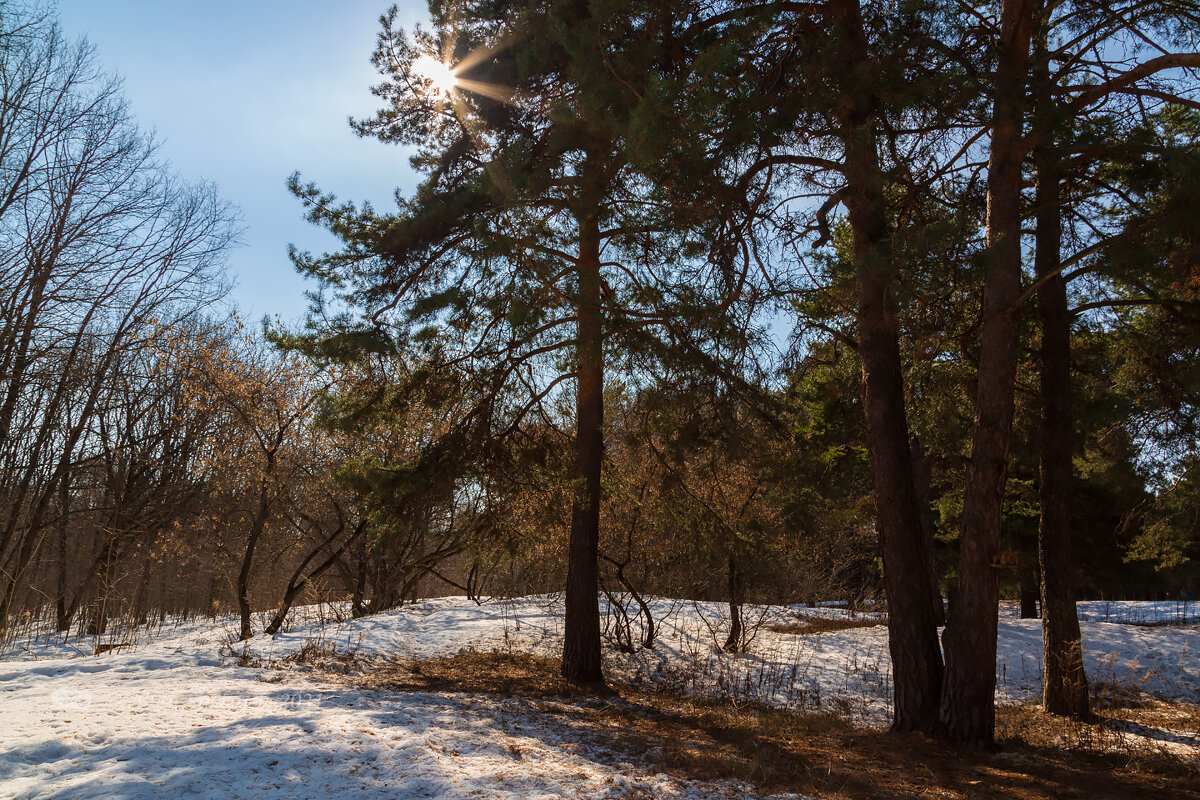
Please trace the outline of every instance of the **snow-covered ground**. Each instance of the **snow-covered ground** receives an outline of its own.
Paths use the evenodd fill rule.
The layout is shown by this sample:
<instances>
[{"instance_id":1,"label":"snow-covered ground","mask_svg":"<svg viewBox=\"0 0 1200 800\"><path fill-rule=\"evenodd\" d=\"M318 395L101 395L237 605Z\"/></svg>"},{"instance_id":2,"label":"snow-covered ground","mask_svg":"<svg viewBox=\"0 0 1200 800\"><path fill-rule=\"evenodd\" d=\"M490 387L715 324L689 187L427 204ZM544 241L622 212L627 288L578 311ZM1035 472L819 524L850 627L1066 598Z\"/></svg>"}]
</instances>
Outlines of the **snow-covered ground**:
<instances>
[{"instance_id":1,"label":"snow-covered ground","mask_svg":"<svg viewBox=\"0 0 1200 800\"><path fill-rule=\"evenodd\" d=\"M1085 601L1077 603L1080 620L1098 622L1113 622L1140 625L1166 624L1171 625L1200 625L1200 601L1164 601L1142 602L1098 601Z\"/></svg>"},{"instance_id":2,"label":"snow-covered ground","mask_svg":"<svg viewBox=\"0 0 1200 800\"><path fill-rule=\"evenodd\" d=\"M352 796L370 798L469 797L507 798L752 797L746 787L735 783L693 783L655 773L651 755L627 753L572 726L569 716L545 712L565 702L438 693L382 694L302 671L234 666L228 646L234 621L191 621L140 632L136 646L92 657L97 641L41 635L12 643L0 664L0 797L129 798L176 796L294 798ZM628 654L606 651L606 669L617 678L669 686L683 691L741 697L804 710L829 709L871 723L887 719L891 674L884 626L802 635L779 631L807 617L845 617L839 608L750 608L746 617L758 630L747 654L733 657L719 651L725 622L723 606L654 600L660 631L655 648ZM270 665L312 643L354 652L363 660L435 658L468 649L556 654L561 632L561 604L553 596L476 604L461 598L435 599L356 621L313 607L296 610L296 622L275 638L257 636L245 649L246 656ZM1200 702L1200 629L1184 627L1146 627L1126 623L1173 619L1173 607L1113 602L1102 609L1080 606L1089 676L1168 698ZM1013 618L1006 609L1000 622L998 685L1002 701L1036 698L1040 677L1040 622ZM589 701L568 701L585 716Z\"/></svg>"}]
</instances>

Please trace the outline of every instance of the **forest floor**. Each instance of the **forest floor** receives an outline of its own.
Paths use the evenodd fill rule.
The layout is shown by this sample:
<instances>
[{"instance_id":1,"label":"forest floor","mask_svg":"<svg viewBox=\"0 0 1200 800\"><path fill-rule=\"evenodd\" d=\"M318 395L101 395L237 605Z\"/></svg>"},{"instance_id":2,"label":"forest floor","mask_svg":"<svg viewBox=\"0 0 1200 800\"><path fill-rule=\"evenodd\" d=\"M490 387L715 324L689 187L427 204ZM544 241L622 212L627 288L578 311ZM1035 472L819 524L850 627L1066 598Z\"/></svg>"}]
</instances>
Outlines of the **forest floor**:
<instances>
[{"instance_id":1,"label":"forest floor","mask_svg":"<svg viewBox=\"0 0 1200 800\"><path fill-rule=\"evenodd\" d=\"M881 618L833 608L748 608L753 637L744 655L726 655L717 647L726 611L721 605L653 600L658 636L654 648L604 654L614 692L596 696L561 682L554 659L560 635L560 605L552 596L475 604L462 598L440 598L360 620L346 620L340 606L305 607L285 633L232 645L232 620L182 620L94 637L56 636L30 628L24 638L10 640L0 663L0 798L308 797L403 798L715 798L726 797L901 798L1200 797L1200 628L1176 604L1081 604L1087 666L1096 688L1099 725L1070 724L1048 718L1032 705L1040 675L1038 622L1001 614L998 678L1000 750L983 754L884 731L891 685L885 630Z\"/></svg>"}]
</instances>

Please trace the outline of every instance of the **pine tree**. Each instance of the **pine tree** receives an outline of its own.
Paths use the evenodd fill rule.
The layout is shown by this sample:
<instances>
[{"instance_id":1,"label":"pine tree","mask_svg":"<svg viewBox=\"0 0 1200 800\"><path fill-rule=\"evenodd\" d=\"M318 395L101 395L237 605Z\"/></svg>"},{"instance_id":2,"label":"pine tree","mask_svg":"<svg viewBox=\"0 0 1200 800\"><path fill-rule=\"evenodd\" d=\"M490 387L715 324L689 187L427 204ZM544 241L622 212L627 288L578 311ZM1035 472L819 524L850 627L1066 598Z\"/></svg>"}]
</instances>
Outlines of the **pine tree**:
<instances>
[{"instance_id":1,"label":"pine tree","mask_svg":"<svg viewBox=\"0 0 1200 800\"><path fill-rule=\"evenodd\" d=\"M417 147L412 163L426 178L393 216L346 204L294 180L293 189L309 208L309 217L343 238L345 250L319 259L297 252L298 267L332 287L337 297L317 299L305 348L348 359L370 350L399 354L416 367L397 393L440 399L456 422L404 475L421 480L464 473L471 462L492 470L526 420L549 419L547 404L562 401L574 385L575 453L562 672L569 680L602 682L597 587L605 372L641 357L639 369L680 351L701 358L701 341L731 324L724 312L739 288L725 255L696 231L708 221L679 213L656 176L669 107L661 95L679 56L674 44L686 17L650 5L613 0L602 3L432 3L433 30L408 34L395 28L395 11L385 17L374 61L387 80L374 90L386 105L374 118L356 123L359 133Z\"/></svg>"},{"instance_id":2,"label":"pine tree","mask_svg":"<svg viewBox=\"0 0 1200 800\"><path fill-rule=\"evenodd\" d=\"M1042 330L1042 386L1045 434L1042 438L1042 521L1040 533L1047 710L1086 719L1089 714L1078 627L1070 585L1070 482L1071 478L1070 327L1065 275L1068 265L1087 258L1088 247L1065 259L1062 253L1062 230L1073 200L1063 194L1063 184L1088 185L1086 161L1068 162L1068 145L1094 157L1113 157L1123 146L1112 147L1118 126L1100 119L1114 109L1118 120L1136 114L1150 102L1169 100L1194 79L1186 72L1200 65L1194 33L1195 5L1167 1L1120 9L1084 4L1003 3L999 20L997 62L993 77L988 206L988 238L977 416L960 539L959 593L944 640L948 675L941 708L944 733L952 739L979 744L991 743L994 723L995 627L998 583L992 563L997 560L1012 419L1019 310L1036 293ZM1037 173L1035 264L1034 286L1023 287L1021 265L1022 165L1031 155ZM1099 203L1079 215L1075 241L1091 239L1090 247L1105 248ZM1089 129L1100 137L1091 147L1081 147Z\"/></svg>"},{"instance_id":3,"label":"pine tree","mask_svg":"<svg viewBox=\"0 0 1200 800\"><path fill-rule=\"evenodd\" d=\"M840 0L821 6L789 7L776 24L779 32L757 57L789 77L783 100L764 101L764 128L778 133L754 168L779 170L775 180L819 195L807 227L785 218L777 224L798 239L817 232L817 248L834 241L849 270L853 296L845 310L854 316L851 333L839 333L858 351L862 372L862 407L865 418L879 540L889 607L889 646L894 667L894 731L934 730L942 678L942 659L936 631L943 612L934 579L930 530L922 511L914 475L901 350L900 288L911 270L895 241L903 220L935 195L938 171L955 168L928 158L951 123L962 92L953 82L961 70L934 46L929 31L945 27L935 4L914 3L900 6ZM833 237L830 218L839 206L845 207L844 238ZM900 126L919 132L900 135Z\"/></svg>"}]
</instances>

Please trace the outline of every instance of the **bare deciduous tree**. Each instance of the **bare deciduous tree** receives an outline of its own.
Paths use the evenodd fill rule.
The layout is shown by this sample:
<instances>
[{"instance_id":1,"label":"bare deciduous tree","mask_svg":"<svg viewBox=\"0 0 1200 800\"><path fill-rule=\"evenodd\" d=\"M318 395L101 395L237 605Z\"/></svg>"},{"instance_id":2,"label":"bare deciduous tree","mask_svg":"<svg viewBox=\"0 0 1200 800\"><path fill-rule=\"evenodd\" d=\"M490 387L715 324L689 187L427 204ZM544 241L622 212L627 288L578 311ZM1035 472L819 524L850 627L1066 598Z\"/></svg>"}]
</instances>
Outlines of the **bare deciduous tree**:
<instances>
[{"instance_id":1,"label":"bare deciduous tree","mask_svg":"<svg viewBox=\"0 0 1200 800\"><path fill-rule=\"evenodd\" d=\"M22 582L54 523L55 500L74 469L102 458L107 446L98 422L112 411L114 380L158 327L185 318L222 295L221 259L236 232L235 216L210 187L182 184L157 157L155 141L137 128L119 94L120 82L97 71L89 44L67 41L53 22L5 9L0 12L0 279L0 509L0 629L5 625Z\"/></svg>"}]
</instances>

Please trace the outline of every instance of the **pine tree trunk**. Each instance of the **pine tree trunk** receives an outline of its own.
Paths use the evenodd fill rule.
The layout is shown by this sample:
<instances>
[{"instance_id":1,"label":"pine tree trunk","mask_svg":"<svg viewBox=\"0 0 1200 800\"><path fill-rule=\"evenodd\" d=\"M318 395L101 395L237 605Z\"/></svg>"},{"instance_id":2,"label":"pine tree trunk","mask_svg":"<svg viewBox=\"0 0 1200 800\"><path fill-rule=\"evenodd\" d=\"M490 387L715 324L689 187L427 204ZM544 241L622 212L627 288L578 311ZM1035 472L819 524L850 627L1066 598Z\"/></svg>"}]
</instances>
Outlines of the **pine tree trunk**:
<instances>
[{"instance_id":1,"label":"pine tree trunk","mask_svg":"<svg viewBox=\"0 0 1200 800\"><path fill-rule=\"evenodd\" d=\"M873 82L858 0L837 0L831 6L840 34L839 41L846 59L845 81L849 89L840 122L845 146L846 205L854 239L858 300L857 319L863 382L862 390L876 512L876 524L881 548L888 605L889 647L893 665L894 731L930 730L936 721L943 666L936 632L941 607L935 608L931 559L917 505L905 405L897 313L889 292L894 271L882 176L878 162L872 92Z\"/></svg>"},{"instance_id":2,"label":"pine tree trunk","mask_svg":"<svg viewBox=\"0 0 1200 800\"><path fill-rule=\"evenodd\" d=\"M1034 122L1043 138L1034 153L1037 170L1037 216L1035 261L1038 278L1043 281L1038 291L1038 313L1042 331L1040 384L1043 410L1040 462L1040 497L1041 513L1038 540L1043 639L1043 703L1047 712L1084 721L1092 719L1088 689L1082 658L1081 636L1072 581L1071 532L1071 496L1074 422L1071 409L1070 321L1065 280L1061 273L1061 183L1057 155L1053 141L1054 114L1044 27L1038 31L1039 57L1035 66L1037 111Z\"/></svg>"},{"instance_id":3,"label":"pine tree trunk","mask_svg":"<svg viewBox=\"0 0 1200 800\"><path fill-rule=\"evenodd\" d=\"M722 649L730 653L737 653L741 651L744 630L741 609L744 597L742 576L735 555L731 553L728 557L728 581L730 620L730 629Z\"/></svg>"},{"instance_id":4,"label":"pine tree trunk","mask_svg":"<svg viewBox=\"0 0 1200 800\"><path fill-rule=\"evenodd\" d=\"M944 603L938 584L936 567L934 559L935 525L935 517L932 509L931 466L919 437L914 434L910 438L910 446L916 502L926 548L928 580L934 606L934 619L937 626L944 625L946 620Z\"/></svg>"},{"instance_id":5,"label":"pine tree trunk","mask_svg":"<svg viewBox=\"0 0 1200 800\"><path fill-rule=\"evenodd\" d=\"M1048 712L1086 721L1091 718L1087 681L1082 660L1081 636L1072 581L1070 489L1072 477L1069 396L1069 358L1065 287L1051 281L1038 291L1043 330L1042 392L1044 407L1041 465L1041 515L1039 535L1039 561L1041 569L1041 592L1044 662L1044 706Z\"/></svg>"},{"instance_id":6,"label":"pine tree trunk","mask_svg":"<svg viewBox=\"0 0 1200 800\"><path fill-rule=\"evenodd\" d=\"M1020 614L1020 619L1039 619L1039 573L1036 562L1029 559L1022 550L1019 568Z\"/></svg>"},{"instance_id":7,"label":"pine tree trunk","mask_svg":"<svg viewBox=\"0 0 1200 800\"><path fill-rule=\"evenodd\" d=\"M598 553L603 445L603 332L601 313L599 230L594 208L579 215L579 237L577 323L577 396L575 488L572 511L565 599L564 640L561 673L567 680L583 683L603 683L598 595Z\"/></svg>"},{"instance_id":8,"label":"pine tree trunk","mask_svg":"<svg viewBox=\"0 0 1200 800\"><path fill-rule=\"evenodd\" d=\"M960 550L957 590L943 640L947 663L940 710L940 733L949 740L981 747L991 746L994 740L994 705L999 589L997 568L1014 405L1014 390L1019 341L1019 317L1016 305L1021 289L1021 179L1025 150L1023 126L1034 0L1004 0L1001 7L988 178L987 246L975 424L966 483L959 542Z\"/></svg>"}]
</instances>

